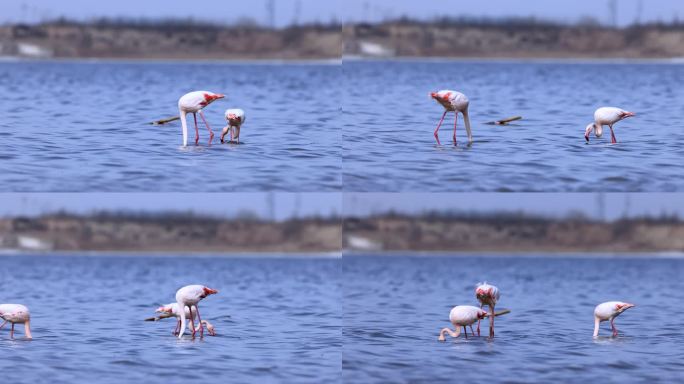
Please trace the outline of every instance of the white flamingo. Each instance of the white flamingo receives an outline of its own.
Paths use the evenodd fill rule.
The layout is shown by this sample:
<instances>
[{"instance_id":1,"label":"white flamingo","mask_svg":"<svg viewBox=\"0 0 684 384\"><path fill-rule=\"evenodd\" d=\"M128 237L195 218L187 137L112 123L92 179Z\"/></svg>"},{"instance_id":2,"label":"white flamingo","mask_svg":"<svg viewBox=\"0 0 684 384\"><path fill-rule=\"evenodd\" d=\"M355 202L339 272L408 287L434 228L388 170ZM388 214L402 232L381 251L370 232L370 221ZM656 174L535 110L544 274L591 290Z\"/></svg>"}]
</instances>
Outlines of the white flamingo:
<instances>
[{"instance_id":1,"label":"white flamingo","mask_svg":"<svg viewBox=\"0 0 684 384\"><path fill-rule=\"evenodd\" d=\"M225 112L225 116L227 124L222 130L221 139L221 143L224 143L224 139L227 133L230 131L230 141L235 141L239 144L239 138L241 125L245 122L245 112L241 109L227 109Z\"/></svg>"},{"instance_id":2,"label":"white flamingo","mask_svg":"<svg viewBox=\"0 0 684 384\"><path fill-rule=\"evenodd\" d=\"M195 142L196 146L199 141L199 131L196 114L199 113L207 128L210 134L209 145L213 139L214 134L207 122L201 110L216 100L226 97L222 94L217 94L207 91L194 91L184 95L179 99L178 104L183 134L183 146L187 146L187 128L186 113L193 113L196 133Z\"/></svg>"},{"instance_id":3,"label":"white flamingo","mask_svg":"<svg viewBox=\"0 0 684 384\"><path fill-rule=\"evenodd\" d=\"M466 326L470 326L472 332L472 324L488 316L488 313L480 308L473 306L462 305L454 307L450 312L449 319L455 328L455 332L448 328L443 328L440 332L439 341L445 341L445 333L448 333L451 337L456 338L460 335L461 327L463 327L465 338L467 338L467 333Z\"/></svg>"},{"instance_id":4,"label":"white flamingo","mask_svg":"<svg viewBox=\"0 0 684 384\"><path fill-rule=\"evenodd\" d=\"M589 143L589 136L592 130L597 138L601 138L603 131L603 126L607 124L610 129L611 133L611 143L616 145L617 141L614 133L613 126L614 124L626 118L635 116L635 113L623 110L623 109L612 107L603 107L597 109L594 114L594 122L587 126L585 132L585 140Z\"/></svg>"},{"instance_id":5,"label":"white flamingo","mask_svg":"<svg viewBox=\"0 0 684 384\"><path fill-rule=\"evenodd\" d=\"M438 144L441 145L438 134L440 128L447 113L451 111L454 112L454 121L453 142L455 146L457 142L456 135L456 129L458 117L458 112L462 113L465 122L465 126L468 138L469 144L473 142L469 117L468 111L469 101L467 97L462 93L450 90L442 90L437 92L433 92L429 95L443 106L445 110L434 133L435 138Z\"/></svg>"},{"instance_id":6,"label":"white flamingo","mask_svg":"<svg viewBox=\"0 0 684 384\"><path fill-rule=\"evenodd\" d=\"M179 289L176 294L176 300L179 308L189 308L190 322L193 337L195 336L196 330L194 326L194 318L192 310L194 306L197 315L200 331L200 337L203 337L203 325L198 308L199 301L212 294L218 293L218 291L202 285L189 285ZM186 327L186 319L185 310L180 311L180 329L178 337L182 338L184 332Z\"/></svg>"},{"instance_id":7,"label":"white flamingo","mask_svg":"<svg viewBox=\"0 0 684 384\"><path fill-rule=\"evenodd\" d=\"M613 336L618 336L618 331L614 324L614 319L628 309L634 307L635 305L630 303L613 301L600 304L596 306L594 311L595 325L593 337L598 337L600 323L606 321L610 321L611 329L612 327Z\"/></svg>"},{"instance_id":8,"label":"white flamingo","mask_svg":"<svg viewBox=\"0 0 684 384\"><path fill-rule=\"evenodd\" d=\"M0 329L5 326L9 322L11 325L10 338L14 339L14 328L15 324L24 324L25 335L27 339L32 339L30 328L30 312L26 306L19 304L0 304L0 316L4 321L0 327Z\"/></svg>"},{"instance_id":9,"label":"white flamingo","mask_svg":"<svg viewBox=\"0 0 684 384\"><path fill-rule=\"evenodd\" d=\"M495 286L486 283L479 283L476 285L475 292L477 300L480 302L480 308L483 308L484 304L488 306L490 310L490 337L494 337L494 312L495 306L498 301L500 297L499 289ZM480 334L480 321L478 321L477 330L478 337Z\"/></svg>"},{"instance_id":10,"label":"white flamingo","mask_svg":"<svg viewBox=\"0 0 684 384\"><path fill-rule=\"evenodd\" d=\"M146 319L148 321L157 321L166 318L175 317L177 321L175 330L174 330L173 334L177 336L180 329L180 315L178 309L179 308L177 303L171 303L158 307L155 312L160 314L158 316ZM206 327L208 331L211 336L215 336L215 329L213 325L206 320L202 320L203 325ZM184 307L186 319L190 317L190 312L188 307Z\"/></svg>"}]
</instances>

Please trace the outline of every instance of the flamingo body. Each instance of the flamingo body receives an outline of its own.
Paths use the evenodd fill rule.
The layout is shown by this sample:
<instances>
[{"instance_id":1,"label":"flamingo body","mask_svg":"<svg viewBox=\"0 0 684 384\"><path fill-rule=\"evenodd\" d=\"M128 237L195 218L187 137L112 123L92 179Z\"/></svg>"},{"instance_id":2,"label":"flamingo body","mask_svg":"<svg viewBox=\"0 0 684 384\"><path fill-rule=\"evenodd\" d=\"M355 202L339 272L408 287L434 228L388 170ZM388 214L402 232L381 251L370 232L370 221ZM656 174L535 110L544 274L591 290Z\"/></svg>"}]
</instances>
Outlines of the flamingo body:
<instances>
[{"instance_id":1,"label":"flamingo body","mask_svg":"<svg viewBox=\"0 0 684 384\"><path fill-rule=\"evenodd\" d=\"M615 301L611 301L600 304L595 307L594 314L595 320L594 337L598 336L600 322L609 321L613 332L613 336L618 336L618 331L614 324L614 319L628 309L634 307L635 305L630 303Z\"/></svg>"},{"instance_id":2,"label":"flamingo body","mask_svg":"<svg viewBox=\"0 0 684 384\"><path fill-rule=\"evenodd\" d=\"M187 125L186 116L188 113L192 113L195 121L196 135L195 143L197 144L199 140L199 130L198 128L196 114L199 113L209 132L210 136L209 142L210 144L214 135L205 118L202 111L208 105L217 100L226 97L222 94L218 94L207 91L194 91L184 95L179 99L178 104L183 133L183 146L187 146Z\"/></svg>"},{"instance_id":3,"label":"flamingo body","mask_svg":"<svg viewBox=\"0 0 684 384\"><path fill-rule=\"evenodd\" d=\"M450 311L449 318L450 322L454 325L456 331L455 332L447 328L443 328L440 332L439 341L445 341L445 337L444 334L446 333L455 338L459 336L460 334L461 327L463 327L467 339L467 332L465 329L466 326L470 326L476 322L488 316L487 312L478 307L466 305L459 305L461 306L456 306Z\"/></svg>"},{"instance_id":4,"label":"flamingo body","mask_svg":"<svg viewBox=\"0 0 684 384\"><path fill-rule=\"evenodd\" d=\"M0 318L5 321L0 326L1 329L8 321L11 325L10 337L13 338L15 324L24 324L25 336L30 340L32 337L30 329L30 312L26 306L19 304L0 304Z\"/></svg>"},{"instance_id":5,"label":"flamingo body","mask_svg":"<svg viewBox=\"0 0 684 384\"><path fill-rule=\"evenodd\" d=\"M195 334L194 321L192 310L194 307L197 314L200 331L200 335L203 336L203 325L198 308L198 303L203 299L209 295L218 293L218 291L202 285L189 285L179 289L176 294L176 299L178 308L187 308L189 312L193 334L193 338ZM186 315L185 310L182 311L178 310L181 322L180 329L178 337L181 338L185 330L186 324L185 325Z\"/></svg>"},{"instance_id":6,"label":"flamingo body","mask_svg":"<svg viewBox=\"0 0 684 384\"><path fill-rule=\"evenodd\" d=\"M225 118L228 124L223 128L221 136L221 140L222 144L227 133L230 132L230 141L236 140L239 144L239 138L241 125L246 121L245 112L241 109L227 109L225 112Z\"/></svg>"},{"instance_id":7,"label":"flamingo body","mask_svg":"<svg viewBox=\"0 0 684 384\"><path fill-rule=\"evenodd\" d=\"M611 141L613 144L617 143L613 129L614 124L626 118L634 116L636 114L619 108L611 107L601 107L596 110L594 114L594 122L588 125L585 130L585 140L589 143L589 136L592 131L597 138L601 138L603 131L603 126L606 125L610 128L611 134Z\"/></svg>"},{"instance_id":8,"label":"flamingo body","mask_svg":"<svg viewBox=\"0 0 684 384\"><path fill-rule=\"evenodd\" d=\"M463 116L469 143L473 142L468 111L469 101L467 97L462 93L451 90L441 90L436 92L431 92L430 97L432 98L444 107L445 111L434 133L435 138L438 144L441 144L438 136L438 132L447 113L448 112L454 112L454 123L453 140L455 146L456 144L456 128L458 116L458 112L464 115Z\"/></svg>"}]
</instances>

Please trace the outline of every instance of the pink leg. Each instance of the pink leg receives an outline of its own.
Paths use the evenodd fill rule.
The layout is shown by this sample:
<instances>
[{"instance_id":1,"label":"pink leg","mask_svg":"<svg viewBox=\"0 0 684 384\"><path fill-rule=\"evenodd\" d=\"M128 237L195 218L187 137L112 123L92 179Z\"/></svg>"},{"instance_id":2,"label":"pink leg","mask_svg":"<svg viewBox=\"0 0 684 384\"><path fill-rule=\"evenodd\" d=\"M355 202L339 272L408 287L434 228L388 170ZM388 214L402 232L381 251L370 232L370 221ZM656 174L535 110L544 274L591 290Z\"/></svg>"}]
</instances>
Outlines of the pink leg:
<instances>
[{"instance_id":1,"label":"pink leg","mask_svg":"<svg viewBox=\"0 0 684 384\"><path fill-rule=\"evenodd\" d=\"M198 320L200 333L200 337L203 338L203 329L204 329L203 325L201 321L201 319L198 307L196 307L196 312Z\"/></svg>"},{"instance_id":2,"label":"pink leg","mask_svg":"<svg viewBox=\"0 0 684 384\"><path fill-rule=\"evenodd\" d=\"M14 327L15 324L13 323L12 322L11 327L10 338L13 339Z\"/></svg>"},{"instance_id":3,"label":"pink leg","mask_svg":"<svg viewBox=\"0 0 684 384\"><path fill-rule=\"evenodd\" d=\"M611 142L612 144L616 144L617 142L612 126L609 126L611 133Z\"/></svg>"},{"instance_id":4,"label":"pink leg","mask_svg":"<svg viewBox=\"0 0 684 384\"><path fill-rule=\"evenodd\" d=\"M467 328L464 326L463 325L464 335L466 340L468 338L467 333Z\"/></svg>"},{"instance_id":5,"label":"pink leg","mask_svg":"<svg viewBox=\"0 0 684 384\"><path fill-rule=\"evenodd\" d=\"M491 305L490 308L490 337L493 338L494 336L494 317L495 319L494 312L494 305Z\"/></svg>"},{"instance_id":6,"label":"pink leg","mask_svg":"<svg viewBox=\"0 0 684 384\"><path fill-rule=\"evenodd\" d=\"M194 316L192 312L192 306L189 306L190 317L191 323L191 327L193 339L195 336L196 332L194 324Z\"/></svg>"},{"instance_id":7,"label":"pink leg","mask_svg":"<svg viewBox=\"0 0 684 384\"><path fill-rule=\"evenodd\" d=\"M455 112L454 128L453 135L453 144L456 145L457 145L456 131L458 115L458 112Z\"/></svg>"},{"instance_id":8,"label":"pink leg","mask_svg":"<svg viewBox=\"0 0 684 384\"><path fill-rule=\"evenodd\" d=\"M473 330L472 325L470 325L471 334L474 335L475 335L475 332Z\"/></svg>"},{"instance_id":9,"label":"pink leg","mask_svg":"<svg viewBox=\"0 0 684 384\"><path fill-rule=\"evenodd\" d=\"M445 111L442 116L436 129L434 132L434 135L438 145L441 145L438 135L438 132L441 126L446 115L447 111Z\"/></svg>"},{"instance_id":10,"label":"pink leg","mask_svg":"<svg viewBox=\"0 0 684 384\"><path fill-rule=\"evenodd\" d=\"M199 111L199 112L202 119L209 132L210 136L209 141L209 143L210 145L214 137L214 134L206 120L203 114L202 110Z\"/></svg>"},{"instance_id":11,"label":"pink leg","mask_svg":"<svg viewBox=\"0 0 684 384\"><path fill-rule=\"evenodd\" d=\"M614 324L614 317L610 322L613 333L613 337L618 336L618 330L616 328Z\"/></svg>"},{"instance_id":12,"label":"pink leg","mask_svg":"<svg viewBox=\"0 0 684 384\"><path fill-rule=\"evenodd\" d=\"M194 121L196 130L196 134L195 143L197 145L199 141L199 132L197 120L196 115L196 113L193 113Z\"/></svg>"},{"instance_id":13,"label":"pink leg","mask_svg":"<svg viewBox=\"0 0 684 384\"><path fill-rule=\"evenodd\" d=\"M482 321L478 319L477 326L477 335L480 336L480 321ZM480 307L481 310L483 308L483 304L481 304Z\"/></svg>"},{"instance_id":14,"label":"pink leg","mask_svg":"<svg viewBox=\"0 0 684 384\"><path fill-rule=\"evenodd\" d=\"M173 335L175 335L177 336L180 330L181 322L180 318L178 318L176 323L176 327L173 333Z\"/></svg>"}]
</instances>

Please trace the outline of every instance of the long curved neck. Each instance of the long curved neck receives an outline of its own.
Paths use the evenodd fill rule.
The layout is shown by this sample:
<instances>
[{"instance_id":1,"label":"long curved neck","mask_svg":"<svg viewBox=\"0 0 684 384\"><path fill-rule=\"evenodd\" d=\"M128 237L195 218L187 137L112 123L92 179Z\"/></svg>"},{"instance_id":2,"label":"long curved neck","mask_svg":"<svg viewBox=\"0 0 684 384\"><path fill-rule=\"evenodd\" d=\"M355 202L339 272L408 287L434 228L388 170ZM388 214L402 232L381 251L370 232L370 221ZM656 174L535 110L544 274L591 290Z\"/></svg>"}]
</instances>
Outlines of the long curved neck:
<instances>
[{"instance_id":1,"label":"long curved neck","mask_svg":"<svg viewBox=\"0 0 684 384\"><path fill-rule=\"evenodd\" d=\"M178 338L181 339L185 331L186 327L185 305L185 304L178 301L178 305L181 325L180 323L180 329L179 333Z\"/></svg>"},{"instance_id":2,"label":"long curved neck","mask_svg":"<svg viewBox=\"0 0 684 384\"><path fill-rule=\"evenodd\" d=\"M30 327L30 322L28 319L24 324L25 334L26 338L31 339L32 339L32 337Z\"/></svg>"},{"instance_id":3,"label":"long curved neck","mask_svg":"<svg viewBox=\"0 0 684 384\"><path fill-rule=\"evenodd\" d=\"M187 139L188 135L187 131L186 112L182 110L180 110L180 118L182 126L183 142L183 147L187 146Z\"/></svg>"},{"instance_id":4,"label":"long curved neck","mask_svg":"<svg viewBox=\"0 0 684 384\"><path fill-rule=\"evenodd\" d=\"M600 325L600 321L598 317L595 317L595 325L594 330L593 337L598 337L599 329Z\"/></svg>"},{"instance_id":5,"label":"long curved neck","mask_svg":"<svg viewBox=\"0 0 684 384\"><path fill-rule=\"evenodd\" d=\"M463 113L464 121L469 143L472 143L473 141L470 122L469 117L468 108L464 109L462 113Z\"/></svg>"}]
</instances>

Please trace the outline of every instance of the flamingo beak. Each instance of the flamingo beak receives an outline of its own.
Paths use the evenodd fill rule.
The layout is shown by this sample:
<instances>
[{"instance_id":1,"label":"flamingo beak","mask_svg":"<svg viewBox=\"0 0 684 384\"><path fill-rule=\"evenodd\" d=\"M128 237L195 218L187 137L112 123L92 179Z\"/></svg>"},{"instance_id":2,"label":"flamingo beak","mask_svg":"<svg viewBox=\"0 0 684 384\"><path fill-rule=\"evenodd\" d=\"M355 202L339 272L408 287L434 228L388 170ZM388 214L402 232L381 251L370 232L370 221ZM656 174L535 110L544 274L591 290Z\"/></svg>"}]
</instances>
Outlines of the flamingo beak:
<instances>
[{"instance_id":1,"label":"flamingo beak","mask_svg":"<svg viewBox=\"0 0 684 384\"><path fill-rule=\"evenodd\" d=\"M624 114L625 119L627 117L631 117L636 116L636 113L632 112L630 112L626 111Z\"/></svg>"},{"instance_id":2,"label":"flamingo beak","mask_svg":"<svg viewBox=\"0 0 684 384\"><path fill-rule=\"evenodd\" d=\"M431 98L436 99L438 96L438 94L434 92L431 92L430 95Z\"/></svg>"},{"instance_id":3,"label":"flamingo beak","mask_svg":"<svg viewBox=\"0 0 684 384\"><path fill-rule=\"evenodd\" d=\"M221 99L225 98L225 95L223 94L216 94L215 97L217 99Z\"/></svg>"},{"instance_id":4,"label":"flamingo beak","mask_svg":"<svg viewBox=\"0 0 684 384\"><path fill-rule=\"evenodd\" d=\"M216 294L220 291L206 287L204 287L204 293L207 295Z\"/></svg>"}]
</instances>

